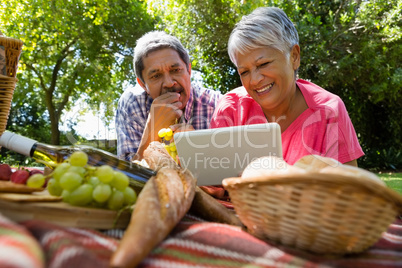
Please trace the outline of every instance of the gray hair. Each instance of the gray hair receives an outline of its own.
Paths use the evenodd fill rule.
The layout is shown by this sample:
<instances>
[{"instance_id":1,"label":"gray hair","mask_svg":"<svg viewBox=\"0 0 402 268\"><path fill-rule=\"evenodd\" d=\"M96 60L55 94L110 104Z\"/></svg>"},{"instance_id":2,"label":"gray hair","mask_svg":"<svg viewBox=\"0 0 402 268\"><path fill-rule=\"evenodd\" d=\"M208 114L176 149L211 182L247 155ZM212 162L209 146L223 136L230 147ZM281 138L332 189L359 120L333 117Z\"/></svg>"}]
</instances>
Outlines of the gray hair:
<instances>
[{"instance_id":1,"label":"gray hair","mask_svg":"<svg viewBox=\"0 0 402 268\"><path fill-rule=\"evenodd\" d=\"M231 60L236 66L235 55L238 52L243 54L258 48L271 47L277 49L282 52L288 57L293 46L299 43L299 37L296 29L291 21L287 16L283 10L275 7L261 7L256 9L249 15L245 16L237 23L230 36L228 43L228 52Z\"/></svg>"},{"instance_id":2,"label":"gray hair","mask_svg":"<svg viewBox=\"0 0 402 268\"><path fill-rule=\"evenodd\" d=\"M186 65L188 71L189 69L190 60L188 52L177 38L166 33L162 31L152 31L147 33L137 40L135 49L134 50L134 57L133 62L135 75L144 83L144 79L142 75L142 71L144 70L144 66L143 59L147 56L152 52L166 48L170 48L175 50Z\"/></svg>"}]
</instances>

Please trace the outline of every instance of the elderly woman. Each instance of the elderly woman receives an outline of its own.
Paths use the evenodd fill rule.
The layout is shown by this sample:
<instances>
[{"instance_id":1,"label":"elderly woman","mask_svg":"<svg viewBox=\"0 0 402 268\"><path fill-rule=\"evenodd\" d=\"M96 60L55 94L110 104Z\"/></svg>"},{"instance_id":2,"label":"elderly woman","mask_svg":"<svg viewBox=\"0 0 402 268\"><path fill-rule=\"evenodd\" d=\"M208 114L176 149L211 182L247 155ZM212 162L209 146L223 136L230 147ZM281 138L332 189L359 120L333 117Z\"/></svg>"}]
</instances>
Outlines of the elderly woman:
<instances>
[{"instance_id":1,"label":"elderly woman","mask_svg":"<svg viewBox=\"0 0 402 268\"><path fill-rule=\"evenodd\" d=\"M308 81L297 79L297 71L300 65L300 51L298 34L293 24L287 16L281 9L272 7L262 7L257 9L237 23L231 34L228 44L228 52L232 61L236 66L244 88L231 91L223 97L215 110L211 124L211 128L272 122L276 122L280 125L282 133L283 157L288 164L292 164L305 155L316 154L336 159L342 163L357 166L357 159L364 154L359 144L355 131L344 104L339 97Z\"/></svg>"}]
</instances>

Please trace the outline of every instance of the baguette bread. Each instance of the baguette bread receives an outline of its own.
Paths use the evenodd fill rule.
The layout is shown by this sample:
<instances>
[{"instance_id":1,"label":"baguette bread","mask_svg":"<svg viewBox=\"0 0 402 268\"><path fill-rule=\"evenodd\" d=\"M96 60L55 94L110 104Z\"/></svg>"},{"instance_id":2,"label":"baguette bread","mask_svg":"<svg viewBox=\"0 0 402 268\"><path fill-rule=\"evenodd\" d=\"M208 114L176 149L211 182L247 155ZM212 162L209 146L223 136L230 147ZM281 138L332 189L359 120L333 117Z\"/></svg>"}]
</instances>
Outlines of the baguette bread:
<instances>
[{"instance_id":1,"label":"baguette bread","mask_svg":"<svg viewBox=\"0 0 402 268\"><path fill-rule=\"evenodd\" d=\"M187 212L191 205L194 197L194 192L196 181L189 171L164 166L158 169L157 175L151 178L145 185L139 195L132 214L129 225L117 249L113 255L110 262L110 267L135 267L166 237Z\"/></svg>"},{"instance_id":2,"label":"baguette bread","mask_svg":"<svg viewBox=\"0 0 402 268\"><path fill-rule=\"evenodd\" d=\"M181 169L179 165L172 158L164 147L160 142L155 141L150 143L148 147L144 150L143 157L145 161L146 161L149 167L150 168L156 171L164 167L168 167L169 168L178 170Z\"/></svg>"},{"instance_id":3,"label":"baguette bread","mask_svg":"<svg viewBox=\"0 0 402 268\"><path fill-rule=\"evenodd\" d=\"M190 208L190 212L204 219L212 222L216 222L236 226L243 227L243 225L239 219L235 214L235 213L226 208L225 206L218 202L215 198L208 194L204 192L201 188L197 186L195 190L195 194L194 199Z\"/></svg>"},{"instance_id":4,"label":"baguette bread","mask_svg":"<svg viewBox=\"0 0 402 268\"><path fill-rule=\"evenodd\" d=\"M293 165L304 169L309 172L318 172L324 168L330 166L334 167L338 167L342 165L342 163L332 158L320 156L321 155L306 155L301 158L296 162Z\"/></svg>"},{"instance_id":5,"label":"baguette bread","mask_svg":"<svg viewBox=\"0 0 402 268\"><path fill-rule=\"evenodd\" d=\"M287 164L283 159L273 156L260 157L248 164L241 176L241 180L256 181L263 181L283 175L283 176L292 175L292 177L298 177L298 175L315 173L318 174L330 174L347 176L371 181L382 186L386 186L386 184L380 179L375 174L361 168L343 164L335 159L318 155L305 155L292 165Z\"/></svg>"},{"instance_id":6,"label":"baguette bread","mask_svg":"<svg viewBox=\"0 0 402 268\"><path fill-rule=\"evenodd\" d=\"M306 171L299 167L290 165L286 163L286 161L281 158L274 156L265 156L256 159L249 163L244 170L241 176L242 179L246 179L253 178L270 176L275 175L285 175L291 173L296 174L305 173Z\"/></svg>"},{"instance_id":7,"label":"baguette bread","mask_svg":"<svg viewBox=\"0 0 402 268\"><path fill-rule=\"evenodd\" d=\"M317 172L323 174L342 174L348 176L355 177L363 179L370 180L382 186L387 186L378 176L373 173L361 168L353 166L343 164L336 160L331 158L317 155L308 155L299 159L294 165L302 168L310 172Z\"/></svg>"},{"instance_id":8,"label":"baguette bread","mask_svg":"<svg viewBox=\"0 0 402 268\"><path fill-rule=\"evenodd\" d=\"M191 205L190 211L195 215L199 216L206 220L216 222L238 226L242 227L243 225L237 216L214 198L208 194L203 191L200 187L196 186L195 191L194 199ZM164 167L168 167L174 169L181 170L180 166L174 161L160 142L152 142L149 146L144 152L144 158L148 164L151 169L158 170Z\"/></svg>"}]
</instances>

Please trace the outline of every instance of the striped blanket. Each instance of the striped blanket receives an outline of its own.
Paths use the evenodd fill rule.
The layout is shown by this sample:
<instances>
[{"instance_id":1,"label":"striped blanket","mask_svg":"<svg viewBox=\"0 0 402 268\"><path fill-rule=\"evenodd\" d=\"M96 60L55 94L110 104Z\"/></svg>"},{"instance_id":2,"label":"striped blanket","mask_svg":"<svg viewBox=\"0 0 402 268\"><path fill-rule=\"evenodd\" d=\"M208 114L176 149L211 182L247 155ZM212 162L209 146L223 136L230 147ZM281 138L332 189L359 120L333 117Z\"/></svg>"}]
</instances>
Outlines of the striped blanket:
<instances>
[{"instance_id":1,"label":"striped blanket","mask_svg":"<svg viewBox=\"0 0 402 268\"><path fill-rule=\"evenodd\" d=\"M205 221L192 215L187 214L166 239L139 265L143 268L148 267L180 268L189 267L246 267L250 268L267 267L322 267L379 268L402 267L402 219L396 219L383 234L381 239L374 245L363 253L340 257L316 255L277 245L256 238L236 227ZM111 230L104 232L92 230L60 227L52 224L35 220L28 221L17 224L5 219L0 213L0 267L44 267L55 268L59 267L90 268L97 268L108 267L108 262L112 254L116 249L125 230Z\"/></svg>"}]
</instances>

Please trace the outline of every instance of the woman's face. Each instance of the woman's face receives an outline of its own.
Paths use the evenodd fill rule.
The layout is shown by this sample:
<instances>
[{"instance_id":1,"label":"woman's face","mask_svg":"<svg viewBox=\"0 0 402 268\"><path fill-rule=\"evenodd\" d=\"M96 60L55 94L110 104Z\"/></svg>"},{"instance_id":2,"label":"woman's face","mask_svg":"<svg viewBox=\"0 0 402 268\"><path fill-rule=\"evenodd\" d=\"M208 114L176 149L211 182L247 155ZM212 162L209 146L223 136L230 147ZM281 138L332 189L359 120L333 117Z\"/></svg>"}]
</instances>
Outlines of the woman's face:
<instances>
[{"instance_id":1,"label":"woman's face","mask_svg":"<svg viewBox=\"0 0 402 268\"><path fill-rule=\"evenodd\" d=\"M291 98L296 89L295 78L295 71L299 67L300 61L300 48L296 44L292 49L288 58L284 53L276 49L268 47L255 49L245 54L236 53L237 69L243 85L251 97L261 106L264 111L274 110L280 108L284 101Z\"/></svg>"}]
</instances>

